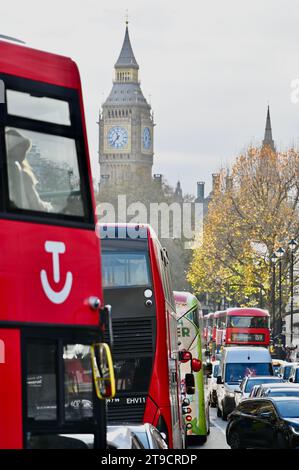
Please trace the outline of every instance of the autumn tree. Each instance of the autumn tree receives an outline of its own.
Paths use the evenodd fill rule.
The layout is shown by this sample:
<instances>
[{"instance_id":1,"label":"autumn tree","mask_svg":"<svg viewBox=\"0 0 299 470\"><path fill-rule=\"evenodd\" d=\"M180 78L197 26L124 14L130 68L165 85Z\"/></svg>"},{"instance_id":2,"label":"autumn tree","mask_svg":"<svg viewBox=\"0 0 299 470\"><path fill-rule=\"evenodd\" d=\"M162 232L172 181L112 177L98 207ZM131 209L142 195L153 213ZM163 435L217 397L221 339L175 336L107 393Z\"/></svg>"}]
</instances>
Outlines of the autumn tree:
<instances>
[{"instance_id":1,"label":"autumn tree","mask_svg":"<svg viewBox=\"0 0 299 470\"><path fill-rule=\"evenodd\" d=\"M197 293L206 293L217 299L225 296L235 305L252 305L263 304L272 310L272 270L270 257L279 245L286 246L289 239L298 237L299 227L298 209L299 187L299 154L293 148L284 153L275 152L267 146L259 148L250 148L242 155L238 157L233 167L231 177L222 173L220 186L213 196L204 225L203 244L194 252L188 275L188 279ZM284 290L284 305L288 300L287 283L289 264L289 258L284 256L282 269Z\"/></svg>"}]
</instances>

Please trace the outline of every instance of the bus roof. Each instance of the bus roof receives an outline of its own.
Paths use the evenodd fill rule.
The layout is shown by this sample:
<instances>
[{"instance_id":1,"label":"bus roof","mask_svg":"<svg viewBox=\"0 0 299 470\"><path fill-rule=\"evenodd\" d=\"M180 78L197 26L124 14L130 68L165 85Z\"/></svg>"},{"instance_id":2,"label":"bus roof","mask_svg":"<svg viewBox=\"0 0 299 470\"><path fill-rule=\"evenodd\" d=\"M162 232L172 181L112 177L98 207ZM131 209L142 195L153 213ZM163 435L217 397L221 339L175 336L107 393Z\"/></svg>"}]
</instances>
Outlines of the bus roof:
<instances>
[{"instance_id":1,"label":"bus roof","mask_svg":"<svg viewBox=\"0 0 299 470\"><path fill-rule=\"evenodd\" d=\"M250 316L265 317L269 317L269 312L266 310L261 309L257 308L229 308L227 311L227 316Z\"/></svg>"},{"instance_id":2,"label":"bus roof","mask_svg":"<svg viewBox=\"0 0 299 470\"><path fill-rule=\"evenodd\" d=\"M29 79L64 87L76 89L80 87L80 81L78 69L74 61L67 57L47 52L41 51L20 45L0 40L0 72Z\"/></svg>"},{"instance_id":3,"label":"bus roof","mask_svg":"<svg viewBox=\"0 0 299 470\"><path fill-rule=\"evenodd\" d=\"M150 238L157 239L157 236L154 230L149 224L145 224L127 223L98 223L96 229L97 235L102 239L123 239L130 238L134 239L143 238Z\"/></svg>"}]
</instances>

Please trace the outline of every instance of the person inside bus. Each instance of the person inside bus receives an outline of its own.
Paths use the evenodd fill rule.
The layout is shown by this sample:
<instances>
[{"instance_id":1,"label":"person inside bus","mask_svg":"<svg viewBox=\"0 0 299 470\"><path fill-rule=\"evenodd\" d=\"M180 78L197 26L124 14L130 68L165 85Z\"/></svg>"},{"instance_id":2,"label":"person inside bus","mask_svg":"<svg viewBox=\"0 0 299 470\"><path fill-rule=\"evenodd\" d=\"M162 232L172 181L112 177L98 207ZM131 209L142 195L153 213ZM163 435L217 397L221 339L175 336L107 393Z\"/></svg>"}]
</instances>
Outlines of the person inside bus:
<instances>
[{"instance_id":1,"label":"person inside bus","mask_svg":"<svg viewBox=\"0 0 299 470\"><path fill-rule=\"evenodd\" d=\"M37 180L36 179L32 169L26 157L31 148L31 141L15 129L8 129L5 134L7 153L7 164L9 188L9 195L11 203L17 208L38 211L49 212L53 209L51 203L43 201L40 197L36 189Z\"/></svg>"}]
</instances>

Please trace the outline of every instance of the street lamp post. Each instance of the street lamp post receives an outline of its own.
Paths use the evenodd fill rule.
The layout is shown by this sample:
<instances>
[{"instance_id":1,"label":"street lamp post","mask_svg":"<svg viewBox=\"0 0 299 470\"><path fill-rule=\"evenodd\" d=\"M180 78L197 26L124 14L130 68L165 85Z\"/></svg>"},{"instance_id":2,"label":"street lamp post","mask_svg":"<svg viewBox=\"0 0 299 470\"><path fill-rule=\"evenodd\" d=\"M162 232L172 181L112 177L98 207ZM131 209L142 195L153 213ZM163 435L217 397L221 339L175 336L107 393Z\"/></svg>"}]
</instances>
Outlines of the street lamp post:
<instances>
[{"instance_id":1,"label":"street lamp post","mask_svg":"<svg viewBox=\"0 0 299 470\"><path fill-rule=\"evenodd\" d=\"M276 263L278 259L278 256L277 256L275 252L270 258L273 266L272 275L272 327L273 341L276 333L275 329L276 323L275 319L276 315L276 297L275 293L276 289Z\"/></svg>"},{"instance_id":2,"label":"street lamp post","mask_svg":"<svg viewBox=\"0 0 299 470\"><path fill-rule=\"evenodd\" d=\"M281 334L282 324L282 257L284 256L285 252L285 250L281 247L280 247L276 250L276 254L279 259L279 314L280 328L280 332Z\"/></svg>"},{"instance_id":3,"label":"street lamp post","mask_svg":"<svg viewBox=\"0 0 299 470\"><path fill-rule=\"evenodd\" d=\"M291 252L291 256L290 275L290 305L291 325L291 331L290 342L291 348L293 345L293 313L294 293L294 253L297 247L298 243L295 239L291 239L288 244Z\"/></svg>"}]
</instances>

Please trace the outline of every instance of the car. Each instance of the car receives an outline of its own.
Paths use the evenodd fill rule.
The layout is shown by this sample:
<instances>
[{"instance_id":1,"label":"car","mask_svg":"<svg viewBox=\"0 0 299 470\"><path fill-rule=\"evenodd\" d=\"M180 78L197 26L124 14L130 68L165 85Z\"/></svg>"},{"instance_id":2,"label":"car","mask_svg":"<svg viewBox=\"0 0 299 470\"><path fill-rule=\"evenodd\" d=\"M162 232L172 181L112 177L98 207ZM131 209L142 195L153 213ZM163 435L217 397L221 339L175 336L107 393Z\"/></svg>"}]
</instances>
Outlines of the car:
<instances>
[{"instance_id":1,"label":"car","mask_svg":"<svg viewBox=\"0 0 299 470\"><path fill-rule=\"evenodd\" d=\"M233 449L244 448L299 448L299 397L268 397L266 398L252 398L242 401L228 417L228 424L226 430L226 439L229 446Z\"/></svg>"},{"instance_id":2,"label":"car","mask_svg":"<svg viewBox=\"0 0 299 470\"><path fill-rule=\"evenodd\" d=\"M107 426L107 450L126 449L145 449L139 437L131 430L129 426ZM94 434L62 434L64 435L54 436L56 439L50 448L78 448L94 449ZM53 441L53 435L51 440ZM61 447L62 443L64 447Z\"/></svg>"},{"instance_id":3,"label":"car","mask_svg":"<svg viewBox=\"0 0 299 470\"><path fill-rule=\"evenodd\" d=\"M168 447L166 443L166 436L164 433L160 433L157 428L147 422L146 424L135 424L137 425L128 424L129 429L134 433L142 444L145 449L167 449Z\"/></svg>"},{"instance_id":4,"label":"car","mask_svg":"<svg viewBox=\"0 0 299 470\"><path fill-rule=\"evenodd\" d=\"M239 390L239 386L241 382L246 375L262 376L269 375L273 376L272 360L269 351L263 347L232 346L224 348L221 359L219 369L219 375L217 378L217 416L225 420L230 412L235 408L235 390Z\"/></svg>"},{"instance_id":5,"label":"car","mask_svg":"<svg viewBox=\"0 0 299 470\"><path fill-rule=\"evenodd\" d=\"M210 376L209 375L208 386L208 398L210 406L213 407L213 408L217 406L217 378L219 370L219 361L216 361L212 363L212 372Z\"/></svg>"},{"instance_id":6,"label":"car","mask_svg":"<svg viewBox=\"0 0 299 470\"><path fill-rule=\"evenodd\" d=\"M140 440L134 432L127 426L119 426L115 425L115 426L112 425L107 427L107 449L111 450L118 449L143 449L145 448Z\"/></svg>"},{"instance_id":7,"label":"car","mask_svg":"<svg viewBox=\"0 0 299 470\"><path fill-rule=\"evenodd\" d=\"M256 391L254 396L258 398L264 395L265 390L271 389L282 388L290 389L291 388L297 389L298 388L298 384L293 384L288 382L284 382L284 380L282 383L278 383L264 384L259 385Z\"/></svg>"},{"instance_id":8,"label":"car","mask_svg":"<svg viewBox=\"0 0 299 470\"><path fill-rule=\"evenodd\" d=\"M249 397L251 391L254 386L268 383L282 383L283 379L279 377L275 376L256 376L252 377L248 376L243 379L243 380L240 385L240 390L235 390L235 400L236 406L244 399Z\"/></svg>"},{"instance_id":9,"label":"car","mask_svg":"<svg viewBox=\"0 0 299 470\"><path fill-rule=\"evenodd\" d=\"M289 382L294 383L299 383L299 366L297 363L292 366L289 377Z\"/></svg>"},{"instance_id":10,"label":"car","mask_svg":"<svg viewBox=\"0 0 299 470\"><path fill-rule=\"evenodd\" d=\"M299 397L299 387L289 388L291 387L274 388L268 387L270 388L264 388L262 394L259 396L263 397L267 397L267 396L271 397L280 396L285 397L290 396Z\"/></svg>"}]
</instances>

